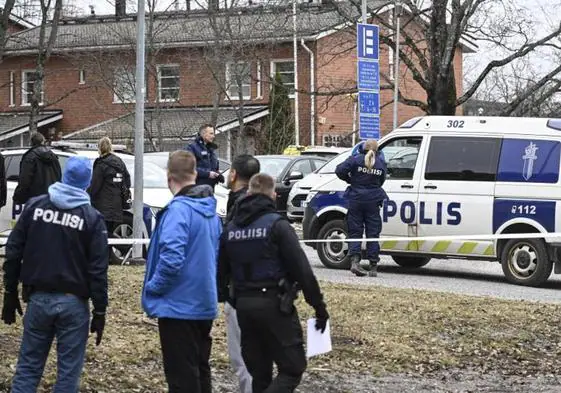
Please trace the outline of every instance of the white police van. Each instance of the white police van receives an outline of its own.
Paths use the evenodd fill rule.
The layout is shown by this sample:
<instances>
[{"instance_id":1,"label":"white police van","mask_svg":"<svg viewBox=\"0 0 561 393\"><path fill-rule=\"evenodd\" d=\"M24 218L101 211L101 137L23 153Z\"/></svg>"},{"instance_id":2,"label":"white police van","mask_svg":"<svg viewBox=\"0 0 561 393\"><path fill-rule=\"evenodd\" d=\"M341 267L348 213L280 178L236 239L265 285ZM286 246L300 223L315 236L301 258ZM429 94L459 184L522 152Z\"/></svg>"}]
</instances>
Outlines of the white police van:
<instances>
[{"instance_id":1,"label":"white police van","mask_svg":"<svg viewBox=\"0 0 561 393\"><path fill-rule=\"evenodd\" d=\"M384 187L389 197L381 211L383 223L382 237L407 237L544 233L543 238L485 240L395 241L380 241L382 253L390 255L398 265L408 268L417 268L425 265L433 258L475 259L499 261L508 280L513 283L531 286L537 286L547 281L555 265L555 273L561 273L561 263L558 252L561 242L561 238L546 237L546 233L561 232L561 180L559 175L561 152L561 119L441 116L427 116L412 119L378 141L381 151L392 150L392 158L387 160L388 174ZM313 188L305 201L306 209L303 224L304 240L347 238L346 220L347 204L343 197L347 184L334 176ZM346 243L307 243L316 249L323 264L328 267L346 269L350 266ZM395 149L403 149L403 154L395 153Z\"/></svg>"}]
</instances>

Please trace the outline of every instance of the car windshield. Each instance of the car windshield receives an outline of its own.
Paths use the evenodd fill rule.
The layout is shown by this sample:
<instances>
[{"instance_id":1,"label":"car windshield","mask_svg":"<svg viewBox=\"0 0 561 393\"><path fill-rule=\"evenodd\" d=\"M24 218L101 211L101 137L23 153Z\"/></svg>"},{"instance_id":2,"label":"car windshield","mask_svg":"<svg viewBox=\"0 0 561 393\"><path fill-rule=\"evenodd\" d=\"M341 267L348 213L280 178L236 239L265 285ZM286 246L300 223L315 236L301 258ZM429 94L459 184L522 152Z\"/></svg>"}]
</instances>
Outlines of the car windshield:
<instances>
[{"instance_id":1,"label":"car windshield","mask_svg":"<svg viewBox=\"0 0 561 393\"><path fill-rule=\"evenodd\" d=\"M338 155L329 161L318 170L317 173L322 174L331 174L335 173L335 170L337 166L338 165L346 160L350 155L351 151L350 150L345 152Z\"/></svg>"},{"instance_id":2,"label":"car windshield","mask_svg":"<svg viewBox=\"0 0 561 393\"><path fill-rule=\"evenodd\" d=\"M259 161L261 170L260 171L269 175L275 178L278 178L282 172L291 161L291 158L285 157L277 157L259 156L255 156Z\"/></svg>"}]
</instances>

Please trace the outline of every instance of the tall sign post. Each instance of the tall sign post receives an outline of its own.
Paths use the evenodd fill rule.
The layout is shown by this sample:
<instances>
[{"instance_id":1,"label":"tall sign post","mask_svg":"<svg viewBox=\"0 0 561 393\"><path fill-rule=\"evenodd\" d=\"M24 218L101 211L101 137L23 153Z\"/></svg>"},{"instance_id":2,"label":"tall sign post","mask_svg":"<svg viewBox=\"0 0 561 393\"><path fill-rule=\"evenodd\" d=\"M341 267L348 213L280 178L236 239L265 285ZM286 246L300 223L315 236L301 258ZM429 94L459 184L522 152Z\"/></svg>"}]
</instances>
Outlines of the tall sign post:
<instances>
[{"instance_id":1,"label":"tall sign post","mask_svg":"<svg viewBox=\"0 0 561 393\"><path fill-rule=\"evenodd\" d=\"M357 23L357 78L359 113L359 135L360 139L380 139L380 84L379 61L379 26L365 23Z\"/></svg>"}]
</instances>

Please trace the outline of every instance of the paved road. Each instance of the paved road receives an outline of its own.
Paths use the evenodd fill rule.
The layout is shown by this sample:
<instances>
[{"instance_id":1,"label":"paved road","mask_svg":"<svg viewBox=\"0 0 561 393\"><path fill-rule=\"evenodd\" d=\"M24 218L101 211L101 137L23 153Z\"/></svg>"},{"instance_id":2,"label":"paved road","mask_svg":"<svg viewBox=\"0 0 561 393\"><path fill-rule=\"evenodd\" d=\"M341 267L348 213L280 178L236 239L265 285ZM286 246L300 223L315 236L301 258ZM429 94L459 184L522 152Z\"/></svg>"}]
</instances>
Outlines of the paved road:
<instances>
[{"instance_id":1,"label":"paved road","mask_svg":"<svg viewBox=\"0 0 561 393\"><path fill-rule=\"evenodd\" d=\"M488 296L507 299L538 301L553 303L561 303L561 275L552 274L550 278L542 288L523 287L507 283L504 277L499 263L465 260L432 260L424 267L415 271L406 272L393 262L390 257L383 256L379 269L378 277L374 278L364 277L357 277L349 271L328 269L321 264L316 252L311 247L303 246L319 279L334 282L350 284L366 284L379 285L387 287L420 289L480 296Z\"/></svg>"}]
</instances>

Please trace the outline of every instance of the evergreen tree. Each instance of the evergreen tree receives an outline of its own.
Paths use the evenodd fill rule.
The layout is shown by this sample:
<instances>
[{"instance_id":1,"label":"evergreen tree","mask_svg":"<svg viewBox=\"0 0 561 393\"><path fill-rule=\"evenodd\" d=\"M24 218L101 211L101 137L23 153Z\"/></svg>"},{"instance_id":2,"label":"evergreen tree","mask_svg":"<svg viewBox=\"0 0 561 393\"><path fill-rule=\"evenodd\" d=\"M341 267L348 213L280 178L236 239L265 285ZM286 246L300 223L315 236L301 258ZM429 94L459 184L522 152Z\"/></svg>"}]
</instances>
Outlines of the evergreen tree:
<instances>
[{"instance_id":1,"label":"evergreen tree","mask_svg":"<svg viewBox=\"0 0 561 393\"><path fill-rule=\"evenodd\" d=\"M283 83L280 73L278 71L275 75L269 98L269 114L263 134L262 147L263 154L282 154L283 150L295 141L295 136L294 121L291 101L289 97L289 91Z\"/></svg>"}]
</instances>

